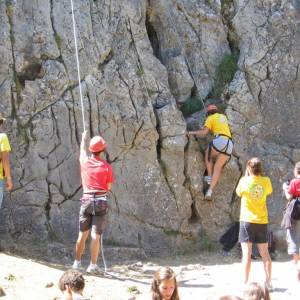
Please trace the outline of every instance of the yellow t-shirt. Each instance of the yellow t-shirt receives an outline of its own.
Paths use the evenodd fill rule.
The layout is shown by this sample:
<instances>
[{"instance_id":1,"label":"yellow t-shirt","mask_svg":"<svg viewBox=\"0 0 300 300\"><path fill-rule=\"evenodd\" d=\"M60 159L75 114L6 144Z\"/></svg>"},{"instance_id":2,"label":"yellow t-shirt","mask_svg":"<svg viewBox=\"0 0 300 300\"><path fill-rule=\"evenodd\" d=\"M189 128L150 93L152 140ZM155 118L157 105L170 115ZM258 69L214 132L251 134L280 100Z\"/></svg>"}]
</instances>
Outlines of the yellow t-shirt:
<instances>
[{"instance_id":1,"label":"yellow t-shirt","mask_svg":"<svg viewBox=\"0 0 300 300\"><path fill-rule=\"evenodd\" d=\"M208 128L209 130L213 132L214 135L221 134L231 137L231 134L229 126L227 117L223 114L218 113L214 113L213 115L208 116L205 122L204 126Z\"/></svg>"},{"instance_id":2,"label":"yellow t-shirt","mask_svg":"<svg viewBox=\"0 0 300 300\"><path fill-rule=\"evenodd\" d=\"M272 193L272 185L269 177L257 176L246 176L241 178L236 189L237 196L241 197L241 204L240 221L248 222L252 223L261 224L268 224L268 212L266 202L266 197Z\"/></svg>"},{"instance_id":3,"label":"yellow t-shirt","mask_svg":"<svg viewBox=\"0 0 300 300\"><path fill-rule=\"evenodd\" d=\"M1 157L1 152L7 152L11 151L11 149L7 135L4 133L0 133L0 159ZM3 171L2 158L0 161L0 179L1 181L4 177Z\"/></svg>"}]
</instances>

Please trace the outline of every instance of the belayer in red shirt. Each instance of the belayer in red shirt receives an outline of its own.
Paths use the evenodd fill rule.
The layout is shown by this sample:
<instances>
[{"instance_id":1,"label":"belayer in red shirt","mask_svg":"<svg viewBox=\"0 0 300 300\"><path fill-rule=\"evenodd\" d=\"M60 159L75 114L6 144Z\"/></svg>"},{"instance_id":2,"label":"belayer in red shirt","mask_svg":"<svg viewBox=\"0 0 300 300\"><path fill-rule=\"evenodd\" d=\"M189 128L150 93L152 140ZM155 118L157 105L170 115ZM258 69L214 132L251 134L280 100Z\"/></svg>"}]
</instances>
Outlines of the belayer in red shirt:
<instances>
[{"instance_id":1,"label":"belayer in red shirt","mask_svg":"<svg viewBox=\"0 0 300 300\"><path fill-rule=\"evenodd\" d=\"M83 196L81 199L81 204L79 216L79 233L76 245L76 249L75 260L73 264L74 269L81 269L81 257L84 251L86 240L90 233L91 237L90 254L91 256L90 263L87 269L87 273L100 274L100 269L97 265L97 260L100 248L100 237L106 225L106 217L108 210L107 197L107 193L111 188L113 180L113 174L111 165L106 162L102 157L102 155L107 146L105 140L100 136L94 136L90 141L88 150L91 152L91 156L88 155L87 149L87 131L83 131L80 149L80 158L81 176L83 192Z\"/></svg>"}]
</instances>

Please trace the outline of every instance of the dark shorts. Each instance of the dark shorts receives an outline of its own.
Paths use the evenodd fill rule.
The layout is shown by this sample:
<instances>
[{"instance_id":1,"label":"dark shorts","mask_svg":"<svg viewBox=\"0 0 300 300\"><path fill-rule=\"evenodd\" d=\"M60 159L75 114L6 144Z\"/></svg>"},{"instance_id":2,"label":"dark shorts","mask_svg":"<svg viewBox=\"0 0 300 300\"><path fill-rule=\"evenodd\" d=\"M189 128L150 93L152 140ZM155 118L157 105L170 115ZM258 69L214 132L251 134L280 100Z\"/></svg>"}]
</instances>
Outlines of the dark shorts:
<instances>
[{"instance_id":1,"label":"dark shorts","mask_svg":"<svg viewBox=\"0 0 300 300\"><path fill-rule=\"evenodd\" d=\"M288 254L291 255L296 254L300 254L300 220L293 220L292 223L292 227L289 229L287 229L287 236L286 236L288 247Z\"/></svg>"},{"instance_id":2,"label":"dark shorts","mask_svg":"<svg viewBox=\"0 0 300 300\"><path fill-rule=\"evenodd\" d=\"M79 216L79 230L83 232L84 232L91 229L96 233L98 234L102 234L106 226L106 217L108 210L108 205L106 200L101 200L100 198L96 198L94 202L93 199L81 199L81 204Z\"/></svg>"},{"instance_id":3,"label":"dark shorts","mask_svg":"<svg viewBox=\"0 0 300 300\"><path fill-rule=\"evenodd\" d=\"M268 225L266 224L258 224L240 221L239 236L239 242L242 243L249 243L247 242L256 243L267 243L267 233Z\"/></svg>"}]
</instances>

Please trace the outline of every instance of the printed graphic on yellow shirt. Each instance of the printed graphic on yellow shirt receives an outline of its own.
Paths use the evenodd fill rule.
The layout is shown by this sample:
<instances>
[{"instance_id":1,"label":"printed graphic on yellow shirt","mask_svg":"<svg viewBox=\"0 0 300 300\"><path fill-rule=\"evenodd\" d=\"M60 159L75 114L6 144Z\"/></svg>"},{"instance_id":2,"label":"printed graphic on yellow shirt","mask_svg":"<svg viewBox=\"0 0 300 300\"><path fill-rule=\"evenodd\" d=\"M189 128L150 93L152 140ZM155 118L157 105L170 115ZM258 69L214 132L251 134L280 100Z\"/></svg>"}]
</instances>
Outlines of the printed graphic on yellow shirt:
<instances>
[{"instance_id":1,"label":"printed graphic on yellow shirt","mask_svg":"<svg viewBox=\"0 0 300 300\"><path fill-rule=\"evenodd\" d=\"M263 197L264 193L264 189L261 185L257 184L251 184L249 187L249 195L252 200L254 200L258 201L259 200Z\"/></svg>"},{"instance_id":2,"label":"printed graphic on yellow shirt","mask_svg":"<svg viewBox=\"0 0 300 300\"><path fill-rule=\"evenodd\" d=\"M219 114L218 119L220 123L224 124L228 124L228 122L226 116L222 114Z\"/></svg>"}]
</instances>

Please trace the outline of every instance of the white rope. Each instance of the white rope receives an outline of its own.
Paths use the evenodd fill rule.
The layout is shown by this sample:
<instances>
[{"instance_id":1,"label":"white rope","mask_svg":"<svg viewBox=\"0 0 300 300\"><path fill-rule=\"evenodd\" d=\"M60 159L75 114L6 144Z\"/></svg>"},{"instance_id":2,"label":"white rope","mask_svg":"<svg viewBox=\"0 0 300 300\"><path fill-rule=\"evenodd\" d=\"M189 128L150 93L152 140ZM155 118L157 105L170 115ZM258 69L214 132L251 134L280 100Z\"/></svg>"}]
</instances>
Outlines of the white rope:
<instances>
[{"instance_id":1,"label":"white rope","mask_svg":"<svg viewBox=\"0 0 300 300\"><path fill-rule=\"evenodd\" d=\"M73 0L70 0L71 4L72 15L73 27L74 40L76 56L77 70L78 76L78 80L80 96L81 107L83 124L83 129L85 132L85 119L84 112L83 99L81 85L80 66L79 59L77 42L76 25L75 20L74 9ZM102 258L104 266L105 273L107 273L107 268L105 259L104 254L103 246L103 242L102 233L100 238L101 240L101 250Z\"/></svg>"},{"instance_id":2,"label":"white rope","mask_svg":"<svg viewBox=\"0 0 300 300\"><path fill-rule=\"evenodd\" d=\"M74 12L74 9L73 0L70 0L71 4L72 15L73 27L74 40L76 57L77 69L78 76L78 80L80 96L81 107L83 124L83 129L85 132L85 119L84 112L83 99L81 85L80 66L79 59L77 42L76 27Z\"/></svg>"},{"instance_id":3,"label":"white rope","mask_svg":"<svg viewBox=\"0 0 300 300\"><path fill-rule=\"evenodd\" d=\"M101 251L102 259L104 267L104 272L107 273L107 269L104 253L103 240L102 236L103 238L103 234L101 234L101 239L100 237L101 243L100 241Z\"/></svg>"}]
</instances>

